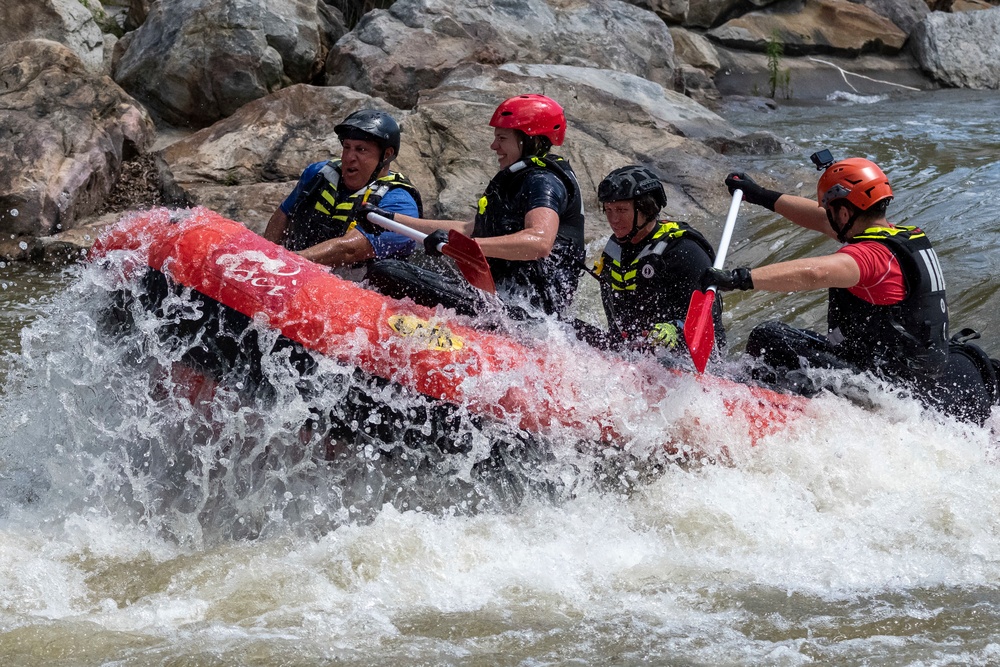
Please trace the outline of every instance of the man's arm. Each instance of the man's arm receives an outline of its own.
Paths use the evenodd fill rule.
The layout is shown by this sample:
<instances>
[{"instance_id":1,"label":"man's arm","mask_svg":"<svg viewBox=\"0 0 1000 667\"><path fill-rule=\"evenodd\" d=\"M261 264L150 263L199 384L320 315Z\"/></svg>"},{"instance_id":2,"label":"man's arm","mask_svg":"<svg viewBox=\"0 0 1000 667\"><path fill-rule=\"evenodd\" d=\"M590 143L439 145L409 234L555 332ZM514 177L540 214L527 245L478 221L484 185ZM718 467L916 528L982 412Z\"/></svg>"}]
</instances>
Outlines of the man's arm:
<instances>
[{"instance_id":1,"label":"man's arm","mask_svg":"<svg viewBox=\"0 0 1000 667\"><path fill-rule=\"evenodd\" d=\"M317 162L309 165L302 173L294 188L274 212L269 220L262 236L273 243L281 244L284 239L288 227L289 219L288 214L301 194L312 179L327 162Z\"/></svg>"},{"instance_id":2,"label":"man's arm","mask_svg":"<svg viewBox=\"0 0 1000 667\"><path fill-rule=\"evenodd\" d=\"M857 262L851 257L843 252L825 256L812 258L802 258L755 268L750 271L754 289L781 292L795 292L828 288L850 288L856 286L860 280L861 274Z\"/></svg>"},{"instance_id":3,"label":"man's arm","mask_svg":"<svg viewBox=\"0 0 1000 667\"><path fill-rule=\"evenodd\" d=\"M731 194L737 189L742 189L746 203L757 205L776 212L797 225L837 238L830 226L825 211L817 202L800 196L787 194L765 188L756 183L750 176L742 172L732 172L726 178L725 183Z\"/></svg>"},{"instance_id":4,"label":"man's arm","mask_svg":"<svg viewBox=\"0 0 1000 667\"><path fill-rule=\"evenodd\" d=\"M396 213L393 219L401 224L412 228L425 234L430 234L439 229L449 230L453 229L467 236L471 235L474 227L474 221L465 221L435 220L418 218L408 215Z\"/></svg>"},{"instance_id":5,"label":"man's arm","mask_svg":"<svg viewBox=\"0 0 1000 667\"><path fill-rule=\"evenodd\" d=\"M288 223L288 217L279 207L272 215L268 222L263 234L264 238L276 244L280 244L285 234Z\"/></svg>"},{"instance_id":6,"label":"man's arm","mask_svg":"<svg viewBox=\"0 0 1000 667\"><path fill-rule=\"evenodd\" d=\"M810 199L790 194L782 194L775 202L775 212L789 220L795 224L808 229L819 232L836 239L836 235L830 224L825 210L814 201Z\"/></svg>"},{"instance_id":7,"label":"man's arm","mask_svg":"<svg viewBox=\"0 0 1000 667\"><path fill-rule=\"evenodd\" d=\"M375 258L375 253L370 241L356 228L348 231L345 235L322 242L298 252L299 255L311 261L328 266L335 267L354 264Z\"/></svg>"}]
</instances>

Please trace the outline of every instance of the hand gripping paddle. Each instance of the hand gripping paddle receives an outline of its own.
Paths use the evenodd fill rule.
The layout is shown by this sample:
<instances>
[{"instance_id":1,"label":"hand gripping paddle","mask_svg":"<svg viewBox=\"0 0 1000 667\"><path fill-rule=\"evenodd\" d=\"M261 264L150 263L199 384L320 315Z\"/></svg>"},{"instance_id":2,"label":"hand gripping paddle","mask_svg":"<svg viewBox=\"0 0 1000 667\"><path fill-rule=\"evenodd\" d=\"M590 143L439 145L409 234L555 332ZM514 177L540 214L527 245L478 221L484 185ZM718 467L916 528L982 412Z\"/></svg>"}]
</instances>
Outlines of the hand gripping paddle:
<instances>
[{"instance_id":1,"label":"hand gripping paddle","mask_svg":"<svg viewBox=\"0 0 1000 667\"><path fill-rule=\"evenodd\" d=\"M478 243L473 239L455 230L449 230L447 243L438 244L438 249L442 254L455 260L460 272L470 284L488 293L495 294L496 288L489 265ZM399 233L420 243L428 236L419 231L373 212L367 214L368 220L386 229Z\"/></svg>"},{"instance_id":2,"label":"hand gripping paddle","mask_svg":"<svg viewBox=\"0 0 1000 667\"><path fill-rule=\"evenodd\" d=\"M714 344L715 335L712 310L717 286L712 285L704 292L696 290L692 293L684 327L684 336L694 364L699 373L704 371ZM734 191L713 269L721 269L725 260L743 193L739 188Z\"/></svg>"}]
</instances>

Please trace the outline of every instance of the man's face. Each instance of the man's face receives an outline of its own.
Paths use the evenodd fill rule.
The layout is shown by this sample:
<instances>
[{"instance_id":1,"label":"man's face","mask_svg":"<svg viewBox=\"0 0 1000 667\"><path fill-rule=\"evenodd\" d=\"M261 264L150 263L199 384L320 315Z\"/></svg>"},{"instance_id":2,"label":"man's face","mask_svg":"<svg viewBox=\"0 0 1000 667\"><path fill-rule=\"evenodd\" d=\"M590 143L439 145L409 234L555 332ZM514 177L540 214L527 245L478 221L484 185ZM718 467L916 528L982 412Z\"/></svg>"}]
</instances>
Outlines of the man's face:
<instances>
[{"instance_id":1,"label":"man's face","mask_svg":"<svg viewBox=\"0 0 1000 667\"><path fill-rule=\"evenodd\" d=\"M373 141L356 139L344 139L342 143L341 167L343 184L349 189L353 191L359 190L369 183L381 159L380 149L377 143ZM389 168L387 163L385 169Z\"/></svg>"},{"instance_id":2,"label":"man's face","mask_svg":"<svg viewBox=\"0 0 1000 667\"><path fill-rule=\"evenodd\" d=\"M516 130L508 128L494 128L494 140L490 147L497 155L500 168L504 169L510 166L516 162L521 158L522 148L522 144L517 134Z\"/></svg>"},{"instance_id":3,"label":"man's face","mask_svg":"<svg viewBox=\"0 0 1000 667\"><path fill-rule=\"evenodd\" d=\"M633 225L635 222L635 213L634 202L631 200L608 202L603 205L605 215L615 237L622 238L632 231Z\"/></svg>"}]
</instances>

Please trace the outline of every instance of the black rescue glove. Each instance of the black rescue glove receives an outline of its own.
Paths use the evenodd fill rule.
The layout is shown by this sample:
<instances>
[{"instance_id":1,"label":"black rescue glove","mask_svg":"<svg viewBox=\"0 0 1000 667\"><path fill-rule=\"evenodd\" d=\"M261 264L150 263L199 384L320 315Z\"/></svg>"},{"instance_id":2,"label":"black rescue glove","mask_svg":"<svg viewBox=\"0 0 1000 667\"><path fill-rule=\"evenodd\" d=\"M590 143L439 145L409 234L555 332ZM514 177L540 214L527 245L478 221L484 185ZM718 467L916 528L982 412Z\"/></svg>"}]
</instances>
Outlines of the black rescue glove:
<instances>
[{"instance_id":1,"label":"black rescue glove","mask_svg":"<svg viewBox=\"0 0 1000 667\"><path fill-rule=\"evenodd\" d=\"M737 290L750 290L754 288L750 269L745 267L742 267L731 270L727 270L711 268L706 269L701 278L701 290L705 290L714 285L718 290L723 292Z\"/></svg>"},{"instance_id":2,"label":"black rescue glove","mask_svg":"<svg viewBox=\"0 0 1000 667\"><path fill-rule=\"evenodd\" d=\"M442 254L438 249L439 244L448 242L448 232L442 229L438 229L425 237L423 243L424 243L425 251L428 256L441 256Z\"/></svg>"},{"instance_id":3,"label":"black rescue glove","mask_svg":"<svg viewBox=\"0 0 1000 667\"><path fill-rule=\"evenodd\" d=\"M751 178L747 174L740 172L733 172L726 177L725 182L731 196L737 188L743 191L744 200L751 204L759 205L773 212L775 209L775 203L782 193L764 188L759 185Z\"/></svg>"},{"instance_id":4,"label":"black rescue glove","mask_svg":"<svg viewBox=\"0 0 1000 667\"><path fill-rule=\"evenodd\" d=\"M359 218L366 220L368 213L374 213L390 220L394 220L394 212L385 210L369 203L362 203L357 209L357 214Z\"/></svg>"}]
</instances>

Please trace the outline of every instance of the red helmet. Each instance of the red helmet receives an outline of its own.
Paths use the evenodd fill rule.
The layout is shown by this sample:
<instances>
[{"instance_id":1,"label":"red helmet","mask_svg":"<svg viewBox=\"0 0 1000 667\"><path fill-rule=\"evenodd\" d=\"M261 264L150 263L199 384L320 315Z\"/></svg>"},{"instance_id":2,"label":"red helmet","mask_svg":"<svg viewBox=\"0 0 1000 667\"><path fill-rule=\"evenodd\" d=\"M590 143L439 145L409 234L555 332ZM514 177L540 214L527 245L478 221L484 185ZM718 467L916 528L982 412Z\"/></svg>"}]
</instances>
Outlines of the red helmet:
<instances>
[{"instance_id":1,"label":"red helmet","mask_svg":"<svg viewBox=\"0 0 1000 667\"><path fill-rule=\"evenodd\" d=\"M879 201L892 198L893 194L887 177L876 164L866 159L858 158L849 158L835 163L828 167L820 178L817 187L817 200L824 207L837 199L846 199L861 210L866 210Z\"/></svg>"},{"instance_id":2,"label":"red helmet","mask_svg":"<svg viewBox=\"0 0 1000 667\"><path fill-rule=\"evenodd\" d=\"M565 135L566 120L562 107L553 100L545 96L536 94L526 94L507 99L499 105L493 115L489 124L493 127L519 130L529 136L545 136L555 145L562 145Z\"/></svg>"}]
</instances>

